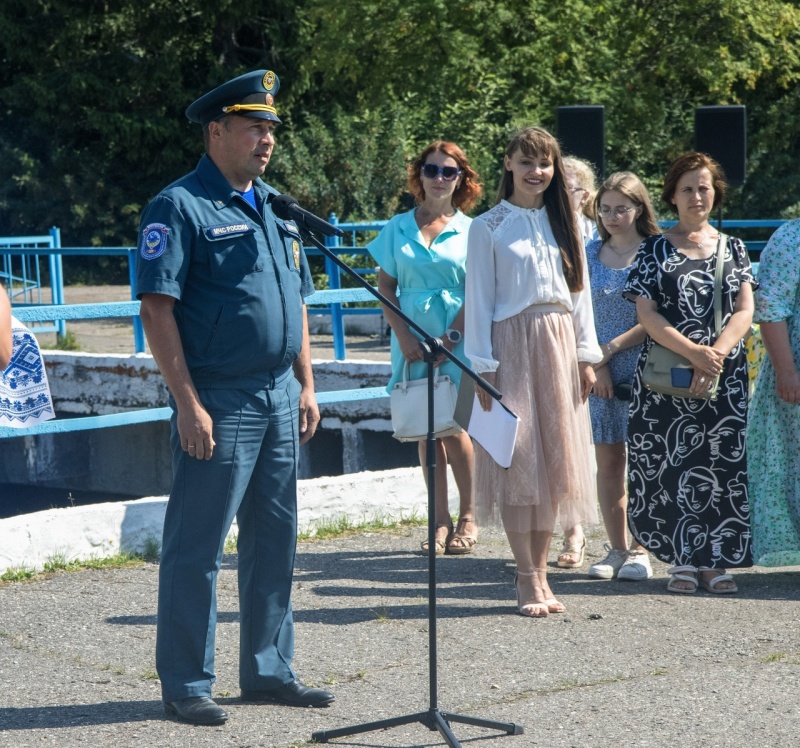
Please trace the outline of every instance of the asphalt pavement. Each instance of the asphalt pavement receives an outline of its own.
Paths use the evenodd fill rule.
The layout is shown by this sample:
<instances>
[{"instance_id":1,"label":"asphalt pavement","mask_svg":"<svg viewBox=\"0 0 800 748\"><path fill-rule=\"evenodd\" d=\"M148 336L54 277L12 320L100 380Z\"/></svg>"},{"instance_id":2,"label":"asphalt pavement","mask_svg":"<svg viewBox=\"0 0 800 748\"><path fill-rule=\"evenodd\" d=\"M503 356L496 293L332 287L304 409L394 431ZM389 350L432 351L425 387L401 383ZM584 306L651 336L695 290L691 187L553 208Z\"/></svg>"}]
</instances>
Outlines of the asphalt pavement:
<instances>
[{"instance_id":1,"label":"asphalt pavement","mask_svg":"<svg viewBox=\"0 0 800 748\"><path fill-rule=\"evenodd\" d=\"M427 560L416 551L425 531L421 527L394 534L363 534L299 545L294 596L297 672L305 682L333 690L337 700L330 708L318 710L245 704L239 700L236 555L226 555L218 586L217 679L214 696L231 714L227 725L198 728L164 718L154 660L158 565L57 574L26 583L0 584L0 747L97 746L130 747L173 746L242 748L295 747L310 744L312 733L431 710L520 725L525 732L516 735L454 722L451 730L464 746L577 748L611 746L706 748L796 746L800 729L800 568L746 570L735 575L741 592L737 596L667 594L665 564L654 562L655 578L644 582L594 581L586 578L587 565L603 556L601 527L590 528L587 562L580 571L551 569L550 584L568 612L536 621L514 614L512 556L502 532L483 532L474 555L438 558L436 700L432 703L428 645ZM335 739L331 746L444 746L440 734L419 722Z\"/></svg>"}]
</instances>

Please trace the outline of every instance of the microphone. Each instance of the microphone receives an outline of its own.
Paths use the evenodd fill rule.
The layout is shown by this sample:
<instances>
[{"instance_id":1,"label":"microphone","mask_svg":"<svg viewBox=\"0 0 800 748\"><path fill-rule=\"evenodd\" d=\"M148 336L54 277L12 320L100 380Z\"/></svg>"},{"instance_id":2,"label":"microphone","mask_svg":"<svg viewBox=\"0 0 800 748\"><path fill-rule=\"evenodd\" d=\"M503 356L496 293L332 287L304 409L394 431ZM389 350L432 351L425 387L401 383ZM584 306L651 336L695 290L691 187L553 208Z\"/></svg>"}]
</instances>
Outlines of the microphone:
<instances>
[{"instance_id":1,"label":"microphone","mask_svg":"<svg viewBox=\"0 0 800 748\"><path fill-rule=\"evenodd\" d=\"M292 220L302 229L309 231L315 231L325 236L340 236L344 233L335 226L301 207L295 198L286 194L271 195L269 199L274 215L283 220Z\"/></svg>"}]
</instances>

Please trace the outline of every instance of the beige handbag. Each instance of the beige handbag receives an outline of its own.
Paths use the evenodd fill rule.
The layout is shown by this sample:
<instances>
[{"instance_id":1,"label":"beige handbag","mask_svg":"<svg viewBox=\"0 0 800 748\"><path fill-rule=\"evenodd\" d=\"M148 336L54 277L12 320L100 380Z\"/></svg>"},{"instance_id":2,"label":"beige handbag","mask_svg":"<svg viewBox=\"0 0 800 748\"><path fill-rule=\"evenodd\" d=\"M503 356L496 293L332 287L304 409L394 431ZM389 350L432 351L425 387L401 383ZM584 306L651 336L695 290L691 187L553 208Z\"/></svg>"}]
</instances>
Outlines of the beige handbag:
<instances>
[{"instance_id":1,"label":"beige handbag","mask_svg":"<svg viewBox=\"0 0 800 748\"><path fill-rule=\"evenodd\" d=\"M647 390L682 398L716 399L720 376L714 377L709 388L700 394L695 394L690 391L689 386L674 386L673 381L673 370L689 370L689 382L694 366L690 361L672 350L653 341L647 355L647 359L642 374L642 381ZM717 251L713 302L714 308L716 339L722 333L722 278L724 270L724 247L727 237L720 232Z\"/></svg>"}]
</instances>

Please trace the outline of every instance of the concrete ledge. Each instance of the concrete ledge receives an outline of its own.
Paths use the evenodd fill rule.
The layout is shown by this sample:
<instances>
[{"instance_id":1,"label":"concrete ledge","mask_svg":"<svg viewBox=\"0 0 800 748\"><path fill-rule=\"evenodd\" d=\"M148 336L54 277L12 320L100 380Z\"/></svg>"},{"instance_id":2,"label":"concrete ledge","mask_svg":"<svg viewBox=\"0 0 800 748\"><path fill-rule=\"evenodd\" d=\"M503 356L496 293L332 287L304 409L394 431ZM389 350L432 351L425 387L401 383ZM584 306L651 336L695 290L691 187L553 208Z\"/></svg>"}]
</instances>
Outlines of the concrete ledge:
<instances>
[{"instance_id":1,"label":"concrete ledge","mask_svg":"<svg viewBox=\"0 0 800 748\"><path fill-rule=\"evenodd\" d=\"M141 552L154 543L160 543L167 500L163 497L152 497L138 500L114 502L62 509L54 509L0 520L0 574L11 568L23 567L41 570L47 561L57 556L69 561L113 556L122 550ZM420 468L405 468L376 472L366 472L333 477L299 481L298 496L298 520L300 531L312 531L321 522L346 517L356 523L378 516L395 519L410 515L425 516L427 509L427 493ZM448 483L452 491L451 505L456 494L452 475Z\"/></svg>"}]
</instances>

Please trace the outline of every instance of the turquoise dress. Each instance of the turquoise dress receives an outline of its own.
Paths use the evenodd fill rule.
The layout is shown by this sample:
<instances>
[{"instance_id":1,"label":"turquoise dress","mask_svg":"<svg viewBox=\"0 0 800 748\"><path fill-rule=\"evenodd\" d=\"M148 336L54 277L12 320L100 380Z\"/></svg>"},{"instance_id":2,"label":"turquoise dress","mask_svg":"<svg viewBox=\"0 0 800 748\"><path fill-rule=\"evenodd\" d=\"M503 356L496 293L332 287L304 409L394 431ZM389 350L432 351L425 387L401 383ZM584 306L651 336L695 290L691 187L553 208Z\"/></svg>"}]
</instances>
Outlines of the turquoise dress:
<instances>
[{"instance_id":1,"label":"turquoise dress","mask_svg":"<svg viewBox=\"0 0 800 748\"><path fill-rule=\"evenodd\" d=\"M415 210L393 217L384 227L377 238L368 245L367 249L383 271L398 280L397 294L401 310L434 337L442 337L451 326L464 302L468 228L472 220L458 210L447 225L428 247L416 223ZM402 378L405 361L394 332L391 337L392 376L387 387L389 391ZM447 374L457 386L460 380L461 370L448 360L438 368L441 375ZM427 376L425 362L414 362L410 368L410 379L419 379ZM466 364L463 341L452 352Z\"/></svg>"},{"instance_id":2,"label":"turquoise dress","mask_svg":"<svg viewBox=\"0 0 800 748\"><path fill-rule=\"evenodd\" d=\"M778 397L775 368L767 354L761 364L748 414L747 435L748 468L752 513L753 555L755 563L768 567L800 564L800 446L800 405L785 402ZM755 295L755 322L786 322L795 364L800 363L800 219L786 223L777 230L761 253L758 276L760 286Z\"/></svg>"}]
</instances>

